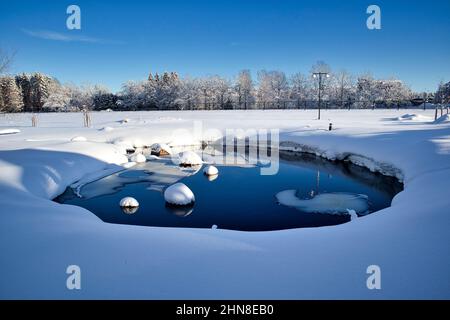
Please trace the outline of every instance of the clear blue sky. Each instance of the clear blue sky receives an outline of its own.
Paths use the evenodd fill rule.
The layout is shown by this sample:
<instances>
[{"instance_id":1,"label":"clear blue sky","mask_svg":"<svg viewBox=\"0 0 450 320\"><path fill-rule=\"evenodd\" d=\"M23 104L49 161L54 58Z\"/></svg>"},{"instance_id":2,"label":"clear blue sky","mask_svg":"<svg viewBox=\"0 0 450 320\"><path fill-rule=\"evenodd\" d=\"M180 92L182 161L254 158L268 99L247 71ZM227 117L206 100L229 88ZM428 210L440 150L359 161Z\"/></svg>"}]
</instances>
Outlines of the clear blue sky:
<instances>
[{"instance_id":1,"label":"clear blue sky","mask_svg":"<svg viewBox=\"0 0 450 320\"><path fill-rule=\"evenodd\" d=\"M214 74L231 77L241 69L278 69L290 73L300 71L306 73L317 60L324 60L335 70L346 69L354 73L370 71L377 77L397 76L416 90L434 90L440 80L450 81L450 0L417 1L413 0L367 1L360 0L288 1L263 0L227 1L210 0L206 1L145 1L129 0L125 1L81 0L68 1L34 0L0 0L0 47L18 51L11 73L40 71L54 76L63 82L86 83L102 83L116 92L126 80L138 80L146 78L149 71L177 71L182 75L200 76ZM71 4L80 5L82 13L82 31L71 31L66 28L66 7ZM371 4L380 5L382 12L382 30L371 31L366 28L366 8Z\"/></svg>"}]
</instances>

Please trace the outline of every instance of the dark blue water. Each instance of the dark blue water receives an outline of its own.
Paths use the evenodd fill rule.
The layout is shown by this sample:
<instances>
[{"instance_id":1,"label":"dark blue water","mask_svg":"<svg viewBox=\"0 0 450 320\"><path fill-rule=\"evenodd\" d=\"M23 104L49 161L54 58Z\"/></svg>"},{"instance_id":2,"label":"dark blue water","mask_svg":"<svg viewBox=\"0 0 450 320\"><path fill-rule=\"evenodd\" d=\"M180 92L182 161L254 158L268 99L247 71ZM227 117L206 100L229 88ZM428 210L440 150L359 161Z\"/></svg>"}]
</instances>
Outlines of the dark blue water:
<instances>
[{"instance_id":1,"label":"dark blue water","mask_svg":"<svg viewBox=\"0 0 450 320\"><path fill-rule=\"evenodd\" d=\"M298 189L298 197L307 199L316 194L328 192L346 192L364 194L369 197L370 213L390 206L393 196L401 191L403 186L396 179L372 173L366 169L346 163L329 162L315 156L282 152L278 174L271 176L260 176L260 167L217 166L220 172L218 178L211 182L201 171L195 174L177 167L169 161L160 161L161 168L155 166L155 161L150 162L86 185L80 192L87 195L83 198L78 198L70 188L62 195L55 200L61 203L81 206L91 211L104 221L109 223L165 227L210 228L214 225L221 229L227 229L247 231L260 231L335 225L350 221L350 215L341 215L310 213L303 213L296 209L278 204L275 197L278 192L289 189ZM185 183L194 193L196 198L194 206L188 207L171 207L166 205L163 194L164 188L177 181ZM136 198L141 204L135 213L126 213L118 206L121 199L128 196ZM163 179L157 173L167 169L173 170L163 174ZM179 177L177 172L182 171L190 176Z\"/></svg>"}]
</instances>

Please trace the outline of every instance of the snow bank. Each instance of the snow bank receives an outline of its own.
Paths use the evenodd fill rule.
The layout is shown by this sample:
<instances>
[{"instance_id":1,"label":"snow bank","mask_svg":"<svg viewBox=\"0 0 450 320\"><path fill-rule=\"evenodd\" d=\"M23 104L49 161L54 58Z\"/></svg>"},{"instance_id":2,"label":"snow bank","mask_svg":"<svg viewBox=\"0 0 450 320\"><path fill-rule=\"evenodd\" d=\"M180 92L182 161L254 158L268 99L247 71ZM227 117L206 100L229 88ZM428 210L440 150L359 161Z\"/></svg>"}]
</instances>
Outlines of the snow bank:
<instances>
[{"instance_id":1,"label":"snow bank","mask_svg":"<svg viewBox=\"0 0 450 320\"><path fill-rule=\"evenodd\" d=\"M445 114L434 121L434 124L437 124L450 123L450 114Z\"/></svg>"},{"instance_id":2,"label":"snow bank","mask_svg":"<svg viewBox=\"0 0 450 320\"><path fill-rule=\"evenodd\" d=\"M0 130L0 135L4 135L17 134L21 132L21 130L17 129L4 129Z\"/></svg>"},{"instance_id":3,"label":"snow bank","mask_svg":"<svg viewBox=\"0 0 450 320\"><path fill-rule=\"evenodd\" d=\"M300 211L308 213L333 214L348 214L350 210L354 211L359 214L366 214L369 208L367 195L344 193L324 193L316 195L314 198L305 200L300 199L296 196L297 190L285 190L275 195L280 204L298 209Z\"/></svg>"},{"instance_id":4,"label":"snow bank","mask_svg":"<svg viewBox=\"0 0 450 320\"><path fill-rule=\"evenodd\" d=\"M188 205L192 204L195 200L194 194L193 193L185 184L181 183L177 183L167 188L164 193L164 197L167 203L175 205Z\"/></svg>"},{"instance_id":5,"label":"snow bank","mask_svg":"<svg viewBox=\"0 0 450 320\"><path fill-rule=\"evenodd\" d=\"M87 138L86 137L78 136L71 139L72 142L86 142L87 140Z\"/></svg>"},{"instance_id":6,"label":"snow bank","mask_svg":"<svg viewBox=\"0 0 450 320\"><path fill-rule=\"evenodd\" d=\"M377 172L387 176L395 177L402 182L404 181L404 173L396 166L386 161L379 161L369 157L359 154L348 152L340 152L335 149L335 146L330 145L328 150L324 150L318 147L292 141L281 141L279 147L280 151L300 152L312 154L326 159L332 161L340 161L349 162L366 168L373 172Z\"/></svg>"}]
</instances>

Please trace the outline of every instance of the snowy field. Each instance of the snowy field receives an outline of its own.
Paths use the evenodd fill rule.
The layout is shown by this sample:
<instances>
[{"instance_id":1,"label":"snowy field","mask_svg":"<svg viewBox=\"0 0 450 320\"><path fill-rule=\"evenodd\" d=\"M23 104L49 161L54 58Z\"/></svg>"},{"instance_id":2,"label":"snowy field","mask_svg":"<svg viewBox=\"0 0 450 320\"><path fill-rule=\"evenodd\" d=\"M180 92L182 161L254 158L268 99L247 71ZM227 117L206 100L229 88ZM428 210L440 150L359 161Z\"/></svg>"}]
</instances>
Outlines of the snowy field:
<instances>
[{"instance_id":1,"label":"snowy field","mask_svg":"<svg viewBox=\"0 0 450 320\"><path fill-rule=\"evenodd\" d=\"M323 120L316 121L316 111L291 110L281 111L225 111L92 113L93 128L83 128L82 114L40 114L37 128L31 128L31 114L0 115L0 298L45 298L78 299L82 298L209 299L313 299L450 298L450 188L450 122L448 116L434 123L434 111L417 110L323 111ZM172 145L200 144L201 140L213 141L229 128L280 128L281 146L315 153L331 159L346 159L374 170L397 176L405 182L405 190L396 196L391 207L343 225L319 228L250 233L215 229L192 229L156 228L106 224L85 209L55 203L50 201L76 181L88 181L121 167L126 160L126 148L162 143ZM79 264L82 274L82 290L69 291L66 287L66 267ZM380 265L382 273L382 290L368 290L366 286L368 265ZM327 131L329 122L333 123L334 131Z\"/></svg>"}]
</instances>

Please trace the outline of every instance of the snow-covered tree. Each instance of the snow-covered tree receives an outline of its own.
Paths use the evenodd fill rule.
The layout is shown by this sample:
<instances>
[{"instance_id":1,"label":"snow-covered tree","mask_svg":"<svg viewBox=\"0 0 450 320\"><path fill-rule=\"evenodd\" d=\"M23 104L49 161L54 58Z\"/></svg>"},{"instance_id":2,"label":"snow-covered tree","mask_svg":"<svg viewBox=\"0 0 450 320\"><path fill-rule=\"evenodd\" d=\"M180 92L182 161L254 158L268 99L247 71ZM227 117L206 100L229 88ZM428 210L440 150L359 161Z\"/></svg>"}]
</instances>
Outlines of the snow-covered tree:
<instances>
[{"instance_id":1,"label":"snow-covered tree","mask_svg":"<svg viewBox=\"0 0 450 320\"><path fill-rule=\"evenodd\" d=\"M441 82L438 87L438 89L434 97L435 102L439 104L444 103L442 104L449 103L450 101L450 82L445 83Z\"/></svg>"},{"instance_id":2,"label":"snow-covered tree","mask_svg":"<svg viewBox=\"0 0 450 320\"><path fill-rule=\"evenodd\" d=\"M332 75L331 86L330 90L331 92L331 98L340 108L344 107L350 101L354 99L355 91L355 85L351 74L344 70Z\"/></svg>"},{"instance_id":3,"label":"snow-covered tree","mask_svg":"<svg viewBox=\"0 0 450 320\"><path fill-rule=\"evenodd\" d=\"M178 105L180 109L192 110L198 107L199 103L199 99L200 85L198 79L194 79L187 77L180 81L180 88L178 97L176 101L176 105Z\"/></svg>"},{"instance_id":4,"label":"snow-covered tree","mask_svg":"<svg viewBox=\"0 0 450 320\"><path fill-rule=\"evenodd\" d=\"M149 85L155 89L154 93L155 95L154 102L157 107L161 109L167 109L175 107L175 103L178 98L180 87L181 84L177 73L173 72L169 73L166 71L158 81L154 80L153 81L149 81ZM157 78L155 75L155 79Z\"/></svg>"},{"instance_id":5,"label":"snow-covered tree","mask_svg":"<svg viewBox=\"0 0 450 320\"><path fill-rule=\"evenodd\" d=\"M289 95L289 86L287 78L284 72L278 71L267 71L263 70L258 73L258 82L257 97L259 104L266 102L276 102L277 108L281 107L281 101L288 99Z\"/></svg>"},{"instance_id":6,"label":"snow-covered tree","mask_svg":"<svg viewBox=\"0 0 450 320\"><path fill-rule=\"evenodd\" d=\"M368 73L363 75L358 78L356 86L358 103L358 107L363 108L373 107L375 103L379 96L379 93L376 85L376 81L371 74Z\"/></svg>"},{"instance_id":7,"label":"snow-covered tree","mask_svg":"<svg viewBox=\"0 0 450 320\"><path fill-rule=\"evenodd\" d=\"M216 109L223 109L225 105L231 98L231 86L230 82L226 79L219 76L214 76L210 78L209 83L211 87L210 90L211 98Z\"/></svg>"},{"instance_id":8,"label":"snow-covered tree","mask_svg":"<svg viewBox=\"0 0 450 320\"><path fill-rule=\"evenodd\" d=\"M309 92L308 94L309 89L308 82L307 78L303 74L298 72L292 75L289 80L290 84L290 89L289 98L297 101L297 105L298 107L301 101L305 101L308 97Z\"/></svg>"},{"instance_id":9,"label":"snow-covered tree","mask_svg":"<svg viewBox=\"0 0 450 320\"><path fill-rule=\"evenodd\" d=\"M105 110L109 109L114 110L117 106L117 97L115 94L108 92L95 92L93 98L93 102L95 111L96 110Z\"/></svg>"},{"instance_id":10,"label":"snow-covered tree","mask_svg":"<svg viewBox=\"0 0 450 320\"><path fill-rule=\"evenodd\" d=\"M54 88L46 100L44 104L43 109L47 110L60 112L63 111L71 111L70 105L71 99L71 91L69 87L63 86L55 86Z\"/></svg>"},{"instance_id":11,"label":"snow-covered tree","mask_svg":"<svg viewBox=\"0 0 450 320\"><path fill-rule=\"evenodd\" d=\"M0 48L0 75L5 74L9 69L12 63L14 56L14 55L15 54L6 52L4 49Z\"/></svg>"},{"instance_id":12,"label":"snow-covered tree","mask_svg":"<svg viewBox=\"0 0 450 320\"><path fill-rule=\"evenodd\" d=\"M320 81L322 86L320 91L322 100L330 100L330 95L332 92L331 88L332 86L332 72L331 68L328 64L323 61L317 61L312 67L310 72L311 74L318 73L323 73L323 75L314 77L311 80L311 91L313 99L318 99L319 93L319 87Z\"/></svg>"},{"instance_id":13,"label":"snow-covered tree","mask_svg":"<svg viewBox=\"0 0 450 320\"><path fill-rule=\"evenodd\" d=\"M242 70L239 74L235 86L235 92L237 99L237 103L239 107L244 106L245 109L247 109L249 105L254 99L253 94L254 88L250 70Z\"/></svg>"},{"instance_id":14,"label":"snow-covered tree","mask_svg":"<svg viewBox=\"0 0 450 320\"><path fill-rule=\"evenodd\" d=\"M5 106L3 98L3 94L1 88L1 78L0 81L0 112L4 112L5 110Z\"/></svg>"},{"instance_id":15,"label":"snow-covered tree","mask_svg":"<svg viewBox=\"0 0 450 320\"><path fill-rule=\"evenodd\" d=\"M33 107L32 89L31 84L31 78L28 74L23 73L16 76L16 82L20 89L21 89L23 97L24 109L27 112L32 111Z\"/></svg>"},{"instance_id":16,"label":"snow-covered tree","mask_svg":"<svg viewBox=\"0 0 450 320\"><path fill-rule=\"evenodd\" d=\"M7 112L18 112L22 111L23 107L23 98L22 93L20 89L16 83L15 78L9 76L5 76L7 77L0 78L0 89L2 97L2 110L0 111Z\"/></svg>"},{"instance_id":17,"label":"snow-covered tree","mask_svg":"<svg viewBox=\"0 0 450 320\"><path fill-rule=\"evenodd\" d=\"M34 73L30 79L33 111L40 111L43 107L55 84L55 81L51 78L43 74L39 73Z\"/></svg>"}]
</instances>

